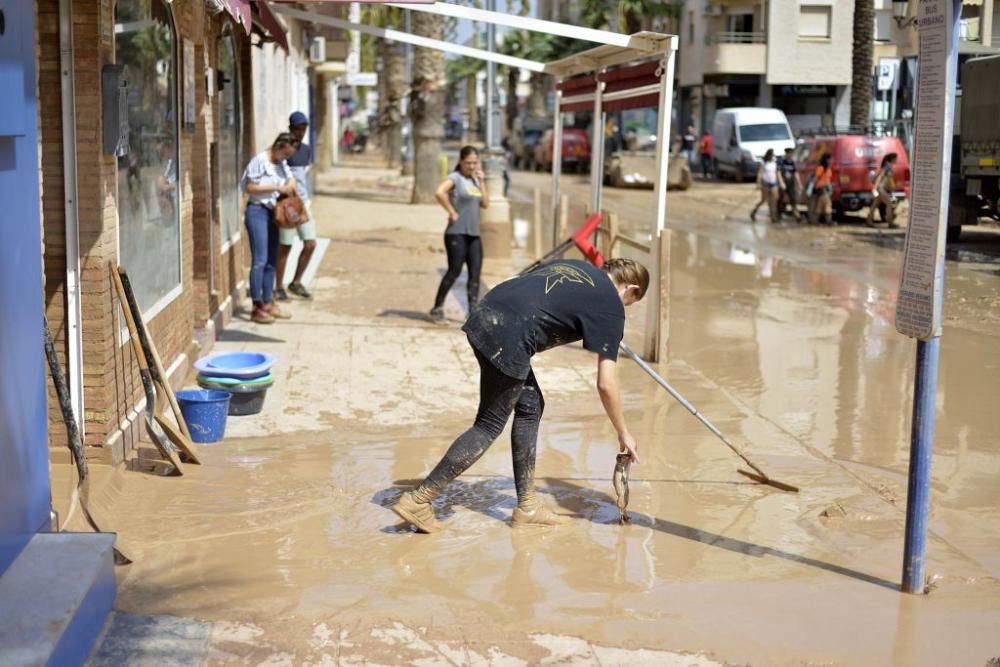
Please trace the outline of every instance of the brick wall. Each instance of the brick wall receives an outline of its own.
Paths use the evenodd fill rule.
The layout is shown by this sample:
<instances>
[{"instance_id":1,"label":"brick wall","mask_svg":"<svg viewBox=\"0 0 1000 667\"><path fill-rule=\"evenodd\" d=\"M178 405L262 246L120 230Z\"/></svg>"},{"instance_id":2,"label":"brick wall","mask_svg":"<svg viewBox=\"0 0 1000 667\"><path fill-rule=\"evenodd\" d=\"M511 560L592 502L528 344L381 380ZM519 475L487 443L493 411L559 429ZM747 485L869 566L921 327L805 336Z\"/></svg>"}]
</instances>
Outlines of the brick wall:
<instances>
[{"instance_id":1,"label":"brick wall","mask_svg":"<svg viewBox=\"0 0 1000 667\"><path fill-rule=\"evenodd\" d=\"M79 230L80 236L85 424L85 440L89 455L118 464L134 450L143 431L136 410L144 397L131 344L120 335L124 328L108 264L117 260L116 158L103 155L101 145L100 73L102 65L114 62L114 45L100 40L113 32L113 3L106 0L73 4L73 23ZM216 135L216 104L206 96L204 75L207 65L214 65L215 38L227 17L207 17L202 0L175 0L171 5L178 37L178 85L182 87L184 37L195 45L197 122L193 133L181 127L178 137L182 292L146 324L175 386L183 382L200 350L195 341L195 327L204 327L213 316L220 320L217 310L246 278L245 238L216 257L216 294L209 290L211 255L219 252L218 216L213 215L209 174L209 145ZM66 360L65 227L64 207L58 0L37 0L41 171L46 313L65 369ZM65 431L50 387L50 445L59 448L65 446ZM244 32L235 31L241 67L243 99L245 106L251 91L246 75L249 45ZM244 124L253 115L243 114Z\"/></svg>"}]
</instances>

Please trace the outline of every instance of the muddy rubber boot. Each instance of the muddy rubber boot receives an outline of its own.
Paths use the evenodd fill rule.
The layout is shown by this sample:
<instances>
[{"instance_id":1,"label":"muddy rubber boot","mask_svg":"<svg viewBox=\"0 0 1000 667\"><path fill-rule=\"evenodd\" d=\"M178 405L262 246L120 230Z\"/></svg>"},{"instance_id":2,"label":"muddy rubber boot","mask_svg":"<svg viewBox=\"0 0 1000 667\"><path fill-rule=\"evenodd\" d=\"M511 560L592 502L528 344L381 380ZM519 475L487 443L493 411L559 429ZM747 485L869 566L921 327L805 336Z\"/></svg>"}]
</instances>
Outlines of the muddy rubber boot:
<instances>
[{"instance_id":1,"label":"muddy rubber boot","mask_svg":"<svg viewBox=\"0 0 1000 667\"><path fill-rule=\"evenodd\" d=\"M531 495L518 505L513 512L511 523L512 527L531 526L553 526L560 525L570 522L570 517L563 515L557 514L535 496Z\"/></svg>"},{"instance_id":2,"label":"muddy rubber boot","mask_svg":"<svg viewBox=\"0 0 1000 667\"><path fill-rule=\"evenodd\" d=\"M427 491L416 490L404 493L397 502L389 509L423 533L431 533L439 531L441 527L434 514L431 502L432 497Z\"/></svg>"}]
</instances>

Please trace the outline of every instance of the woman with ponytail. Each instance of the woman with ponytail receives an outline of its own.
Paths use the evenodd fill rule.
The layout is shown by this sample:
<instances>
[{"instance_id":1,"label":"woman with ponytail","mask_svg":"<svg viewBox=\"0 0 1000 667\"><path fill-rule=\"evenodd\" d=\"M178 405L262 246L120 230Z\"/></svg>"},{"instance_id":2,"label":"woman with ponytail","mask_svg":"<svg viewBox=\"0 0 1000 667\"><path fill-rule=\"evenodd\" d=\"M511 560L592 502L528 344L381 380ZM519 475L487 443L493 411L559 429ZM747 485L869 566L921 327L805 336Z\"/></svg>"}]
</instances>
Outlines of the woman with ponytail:
<instances>
[{"instance_id":1,"label":"woman with ponytail","mask_svg":"<svg viewBox=\"0 0 1000 667\"><path fill-rule=\"evenodd\" d=\"M479 286L483 255L480 234L480 210L489 207L489 197L480 163L478 150L472 146L465 146L460 150L459 161L455 169L439 186L435 194L436 199L449 215L444 237L449 268L440 283L430 316L433 321L440 323L445 321L443 307L447 294L461 273L463 264L468 266L467 296L469 314L473 310L479 298Z\"/></svg>"}]
</instances>

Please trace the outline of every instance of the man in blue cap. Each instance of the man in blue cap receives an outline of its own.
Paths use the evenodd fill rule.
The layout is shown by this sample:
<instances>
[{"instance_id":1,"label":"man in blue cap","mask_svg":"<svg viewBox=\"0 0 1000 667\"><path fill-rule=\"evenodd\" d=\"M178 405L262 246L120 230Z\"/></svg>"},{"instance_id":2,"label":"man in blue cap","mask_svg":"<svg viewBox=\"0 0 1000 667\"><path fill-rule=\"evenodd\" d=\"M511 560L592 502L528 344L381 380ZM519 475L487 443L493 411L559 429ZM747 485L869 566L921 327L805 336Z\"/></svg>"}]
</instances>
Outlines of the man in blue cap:
<instances>
[{"instance_id":1,"label":"man in blue cap","mask_svg":"<svg viewBox=\"0 0 1000 667\"><path fill-rule=\"evenodd\" d=\"M311 209L307 175L313 160L311 148L305 141L309 125L309 120L306 114L300 111L294 111L289 118L289 130L300 143L298 151L286 161L296 181L296 188L305 205L308 220L296 228L280 228L279 233L279 251L276 266L276 277L275 298L279 300L288 300L288 295L284 287L283 281L287 260L296 237L303 241L303 248L298 260L293 280L287 287L287 291L306 299L312 298L311 292L300 282L316 247L316 229Z\"/></svg>"}]
</instances>

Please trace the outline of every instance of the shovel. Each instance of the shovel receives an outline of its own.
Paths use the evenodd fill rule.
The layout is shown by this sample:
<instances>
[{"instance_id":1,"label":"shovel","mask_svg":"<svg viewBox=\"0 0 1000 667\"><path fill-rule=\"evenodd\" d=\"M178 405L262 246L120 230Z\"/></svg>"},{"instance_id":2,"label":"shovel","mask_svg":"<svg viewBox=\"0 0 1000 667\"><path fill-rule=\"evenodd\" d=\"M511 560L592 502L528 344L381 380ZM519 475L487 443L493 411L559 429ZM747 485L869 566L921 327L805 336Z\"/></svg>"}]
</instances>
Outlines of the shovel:
<instances>
[{"instance_id":1,"label":"shovel","mask_svg":"<svg viewBox=\"0 0 1000 667\"><path fill-rule=\"evenodd\" d=\"M153 381L159 384L159 394L165 394L178 425L177 429L164 416L166 409L159 401L155 407L156 420L169 438L181 451L181 457L184 462L197 464L201 463L196 446L190 438L190 433L173 391L166 379L166 374L153 341L149 337L128 276L124 268L118 267L117 271L121 279L129 309L131 313L141 350Z\"/></svg>"},{"instance_id":2,"label":"shovel","mask_svg":"<svg viewBox=\"0 0 1000 667\"><path fill-rule=\"evenodd\" d=\"M183 469L177 449L164 433L154 414L154 409L156 398L151 375L137 335L131 311L128 307L124 289L119 275L113 263L110 267L129 332L132 345L140 370L140 376L146 399L144 410L144 420L147 432L154 445L163 456L167 460L174 466L176 475L183 475Z\"/></svg>"}]
</instances>

